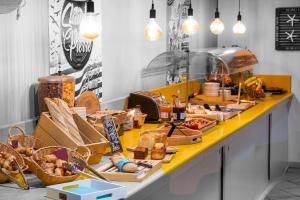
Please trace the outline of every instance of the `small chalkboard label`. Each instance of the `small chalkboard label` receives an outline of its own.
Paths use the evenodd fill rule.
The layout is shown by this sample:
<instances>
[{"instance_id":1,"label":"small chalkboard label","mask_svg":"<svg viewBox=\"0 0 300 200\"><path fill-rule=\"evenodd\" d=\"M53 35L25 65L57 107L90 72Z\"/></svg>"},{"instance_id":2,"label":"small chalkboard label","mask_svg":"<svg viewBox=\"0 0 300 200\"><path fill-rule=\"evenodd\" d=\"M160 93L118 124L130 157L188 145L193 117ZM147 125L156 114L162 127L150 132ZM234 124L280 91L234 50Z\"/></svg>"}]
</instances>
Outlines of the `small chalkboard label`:
<instances>
[{"instance_id":1,"label":"small chalkboard label","mask_svg":"<svg viewBox=\"0 0 300 200\"><path fill-rule=\"evenodd\" d=\"M277 8L276 11L276 25L275 40L276 50L295 51L299 51L300 49L300 7L290 7L286 8Z\"/></svg>"},{"instance_id":2,"label":"small chalkboard label","mask_svg":"<svg viewBox=\"0 0 300 200\"><path fill-rule=\"evenodd\" d=\"M110 144L112 151L112 153L118 152L122 152L122 146L119 139L115 124L112 117L110 116L104 116L103 118L102 116L102 121L104 128L106 134Z\"/></svg>"}]
</instances>

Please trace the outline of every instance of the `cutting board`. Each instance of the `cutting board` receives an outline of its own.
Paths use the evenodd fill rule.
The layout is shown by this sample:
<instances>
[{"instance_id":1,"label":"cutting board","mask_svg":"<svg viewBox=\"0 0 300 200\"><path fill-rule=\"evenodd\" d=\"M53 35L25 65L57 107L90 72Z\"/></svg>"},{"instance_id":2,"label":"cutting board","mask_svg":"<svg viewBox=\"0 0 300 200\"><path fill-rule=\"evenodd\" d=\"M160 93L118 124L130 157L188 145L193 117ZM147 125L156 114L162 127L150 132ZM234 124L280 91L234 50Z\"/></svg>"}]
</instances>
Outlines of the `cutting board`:
<instances>
[{"instance_id":1,"label":"cutting board","mask_svg":"<svg viewBox=\"0 0 300 200\"><path fill-rule=\"evenodd\" d=\"M76 107L86 107L87 113L87 115L95 114L98 111L100 111L100 104L99 100L97 96L94 92L88 91L86 91L81 94L76 101L75 104Z\"/></svg>"}]
</instances>

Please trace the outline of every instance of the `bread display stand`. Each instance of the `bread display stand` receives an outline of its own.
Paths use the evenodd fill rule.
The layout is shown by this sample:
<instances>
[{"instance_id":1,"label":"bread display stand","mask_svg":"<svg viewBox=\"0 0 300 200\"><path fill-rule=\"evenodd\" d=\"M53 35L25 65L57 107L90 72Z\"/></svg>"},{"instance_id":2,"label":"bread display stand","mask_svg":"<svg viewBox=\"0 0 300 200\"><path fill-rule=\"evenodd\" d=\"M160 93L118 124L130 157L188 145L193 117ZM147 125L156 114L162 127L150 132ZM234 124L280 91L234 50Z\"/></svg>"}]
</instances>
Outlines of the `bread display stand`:
<instances>
[{"instance_id":1,"label":"bread display stand","mask_svg":"<svg viewBox=\"0 0 300 200\"><path fill-rule=\"evenodd\" d=\"M38 139L42 141L45 146L64 146L69 148L76 149L80 147L74 140L52 121L50 114L46 112L43 112L40 118L34 133L34 136ZM96 164L100 162L104 153L106 152L108 146L108 142L106 138L96 130L93 126L83 119L76 113L72 115L78 127L81 136L84 142L86 147L90 150L91 154L88 160L88 164Z\"/></svg>"}]
</instances>

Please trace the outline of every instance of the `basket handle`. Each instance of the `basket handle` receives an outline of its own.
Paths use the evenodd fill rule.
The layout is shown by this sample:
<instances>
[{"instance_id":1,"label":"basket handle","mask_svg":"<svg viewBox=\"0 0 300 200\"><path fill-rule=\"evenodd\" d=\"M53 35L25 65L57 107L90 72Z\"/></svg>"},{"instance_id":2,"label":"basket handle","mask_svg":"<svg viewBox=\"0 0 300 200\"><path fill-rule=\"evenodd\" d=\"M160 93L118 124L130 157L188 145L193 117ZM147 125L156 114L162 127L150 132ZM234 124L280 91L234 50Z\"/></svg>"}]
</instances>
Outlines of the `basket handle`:
<instances>
[{"instance_id":1,"label":"basket handle","mask_svg":"<svg viewBox=\"0 0 300 200\"><path fill-rule=\"evenodd\" d=\"M15 126L11 126L8 131L9 136L12 136L13 135L12 132L13 129L18 129L21 133L21 134L25 136L26 134L25 130L19 126L17 125L13 125Z\"/></svg>"}]
</instances>

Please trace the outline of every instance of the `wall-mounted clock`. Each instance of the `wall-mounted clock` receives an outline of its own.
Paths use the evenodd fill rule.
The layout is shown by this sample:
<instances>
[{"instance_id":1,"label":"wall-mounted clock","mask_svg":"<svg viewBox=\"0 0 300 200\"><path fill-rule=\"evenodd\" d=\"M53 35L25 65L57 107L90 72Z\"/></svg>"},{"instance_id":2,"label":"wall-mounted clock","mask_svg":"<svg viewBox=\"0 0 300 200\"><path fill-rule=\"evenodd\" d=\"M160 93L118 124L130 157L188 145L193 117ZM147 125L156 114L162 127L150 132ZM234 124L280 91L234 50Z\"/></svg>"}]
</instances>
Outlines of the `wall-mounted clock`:
<instances>
[{"instance_id":1,"label":"wall-mounted clock","mask_svg":"<svg viewBox=\"0 0 300 200\"><path fill-rule=\"evenodd\" d=\"M276 50L281 50L300 51L300 7L291 7L287 8L277 8L276 11L276 23L275 38L275 42Z\"/></svg>"}]
</instances>

